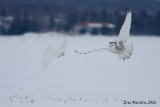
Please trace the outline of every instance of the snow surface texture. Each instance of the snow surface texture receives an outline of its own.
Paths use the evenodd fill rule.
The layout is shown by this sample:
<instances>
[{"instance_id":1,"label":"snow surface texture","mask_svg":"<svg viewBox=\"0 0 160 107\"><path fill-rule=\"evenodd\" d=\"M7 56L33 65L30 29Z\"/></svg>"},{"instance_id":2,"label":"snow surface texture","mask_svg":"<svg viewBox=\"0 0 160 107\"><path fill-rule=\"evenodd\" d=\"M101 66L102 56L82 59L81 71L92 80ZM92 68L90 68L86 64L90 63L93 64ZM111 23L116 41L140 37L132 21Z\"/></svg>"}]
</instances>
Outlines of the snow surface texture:
<instances>
[{"instance_id":1,"label":"snow surface texture","mask_svg":"<svg viewBox=\"0 0 160 107\"><path fill-rule=\"evenodd\" d=\"M53 43L58 44L62 42L65 38L63 34L51 33L46 33L38 34L28 33L23 36L19 37L5 37L0 36L0 107L22 107L22 105L28 107L36 106L37 107L107 107L160 107L160 87L159 83L160 79L160 52L159 48L160 44L160 38L154 37L131 37L128 42L132 41L134 44L134 50L133 54L130 59L125 61L121 61L117 60L117 55L108 52L87 54L88 55L79 55L74 52L75 48L83 52L90 50L104 47L108 47L108 42L115 40L117 36L113 37L109 37L101 36L91 37L90 35L69 37L64 57L54 59L53 61L47 70L43 70L41 67L41 62L44 51L48 45L48 43ZM124 99L130 101L134 100L139 101L156 101L157 104L123 104Z\"/></svg>"}]
</instances>

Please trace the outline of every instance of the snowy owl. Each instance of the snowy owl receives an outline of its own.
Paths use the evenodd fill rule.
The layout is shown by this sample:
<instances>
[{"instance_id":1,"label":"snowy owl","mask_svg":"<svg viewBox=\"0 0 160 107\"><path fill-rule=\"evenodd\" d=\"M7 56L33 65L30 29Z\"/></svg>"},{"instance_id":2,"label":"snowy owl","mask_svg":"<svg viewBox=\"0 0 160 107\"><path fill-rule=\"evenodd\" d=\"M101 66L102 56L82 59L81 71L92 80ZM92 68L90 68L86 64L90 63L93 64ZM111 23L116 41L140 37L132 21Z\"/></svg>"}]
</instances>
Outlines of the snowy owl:
<instances>
[{"instance_id":1,"label":"snowy owl","mask_svg":"<svg viewBox=\"0 0 160 107\"><path fill-rule=\"evenodd\" d=\"M133 49L133 45L131 44L124 44L126 43L128 39L130 34L131 22L131 18L132 14L131 11L128 11L126 17L125 22L124 20L124 24L123 24L118 37L116 41L114 42L109 42L109 47L107 48L97 49L83 53L81 53L75 50L74 51L79 54L86 54L92 52L106 50L104 51L108 50L113 53L119 54L118 55L118 59L124 59L122 60L129 59L132 54Z\"/></svg>"},{"instance_id":2,"label":"snowy owl","mask_svg":"<svg viewBox=\"0 0 160 107\"><path fill-rule=\"evenodd\" d=\"M43 54L42 61L42 68L45 69L47 68L54 58L59 58L63 56L64 56L65 52L65 49L68 37L66 37L60 45L57 45L53 43L48 45L48 46L45 50Z\"/></svg>"}]
</instances>

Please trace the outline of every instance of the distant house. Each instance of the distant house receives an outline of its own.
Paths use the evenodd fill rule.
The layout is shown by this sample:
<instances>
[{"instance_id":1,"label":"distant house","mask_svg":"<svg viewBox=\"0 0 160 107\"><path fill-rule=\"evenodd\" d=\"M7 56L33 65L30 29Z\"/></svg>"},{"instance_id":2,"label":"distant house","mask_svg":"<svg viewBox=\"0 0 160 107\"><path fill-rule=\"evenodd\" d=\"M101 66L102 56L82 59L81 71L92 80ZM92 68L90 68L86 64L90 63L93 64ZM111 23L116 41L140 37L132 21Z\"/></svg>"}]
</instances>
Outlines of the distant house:
<instances>
[{"instance_id":1,"label":"distant house","mask_svg":"<svg viewBox=\"0 0 160 107\"><path fill-rule=\"evenodd\" d=\"M115 29L115 25L111 23L105 22L80 22L76 24L74 28L75 32L79 32L83 29L84 30L86 30L86 32L92 32L92 30L97 29L95 30L99 31L104 27L110 29L108 30L112 30Z\"/></svg>"},{"instance_id":2,"label":"distant house","mask_svg":"<svg viewBox=\"0 0 160 107\"><path fill-rule=\"evenodd\" d=\"M6 17L0 17L0 34L2 34L6 32L7 32L11 25L14 19L12 16L8 16Z\"/></svg>"}]
</instances>

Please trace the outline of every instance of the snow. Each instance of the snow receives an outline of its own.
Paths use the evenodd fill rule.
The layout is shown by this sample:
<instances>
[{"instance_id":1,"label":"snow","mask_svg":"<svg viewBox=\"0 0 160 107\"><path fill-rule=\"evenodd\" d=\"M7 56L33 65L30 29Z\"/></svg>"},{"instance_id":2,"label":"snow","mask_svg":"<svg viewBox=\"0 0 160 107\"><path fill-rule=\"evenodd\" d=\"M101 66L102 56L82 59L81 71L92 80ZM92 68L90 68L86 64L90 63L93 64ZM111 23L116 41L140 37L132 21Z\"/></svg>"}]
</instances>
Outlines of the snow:
<instances>
[{"instance_id":1,"label":"snow","mask_svg":"<svg viewBox=\"0 0 160 107\"><path fill-rule=\"evenodd\" d=\"M66 53L63 57L54 59L46 71L41 68L41 64L43 53L49 43L53 43L58 44L65 39L64 34L60 34L52 32L50 33L28 33L24 35L19 37L15 36L10 37L0 36L0 107L21 107L22 105L28 107L36 106L39 107L43 106L50 107L81 107L107 107L105 106L114 107L160 107L160 87L159 83L160 79L160 52L159 48L160 44L160 38L152 36L153 37L142 36L144 37L136 37L131 36L128 42L133 43L134 47L133 54L129 60L124 61L118 60L118 55L108 52L91 53L86 55L80 55L74 52L75 49L81 52L85 52L89 50L108 47L108 43L111 41L115 41L116 36L112 37L106 36L92 36L88 35L82 36L69 36L66 49ZM123 100L149 101L151 100L156 101L157 104L123 104Z\"/></svg>"}]
</instances>

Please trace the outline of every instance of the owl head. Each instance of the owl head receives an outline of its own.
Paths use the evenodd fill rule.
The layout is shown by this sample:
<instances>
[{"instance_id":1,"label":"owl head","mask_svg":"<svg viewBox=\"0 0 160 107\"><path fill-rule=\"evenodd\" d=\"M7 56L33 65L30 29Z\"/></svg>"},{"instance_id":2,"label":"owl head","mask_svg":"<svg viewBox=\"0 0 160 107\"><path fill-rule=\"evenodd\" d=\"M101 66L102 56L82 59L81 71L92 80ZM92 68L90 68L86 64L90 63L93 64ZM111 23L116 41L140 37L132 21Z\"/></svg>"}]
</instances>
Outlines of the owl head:
<instances>
[{"instance_id":1,"label":"owl head","mask_svg":"<svg viewBox=\"0 0 160 107\"><path fill-rule=\"evenodd\" d=\"M109 42L109 48L113 48L112 49L116 47L116 42Z\"/></svg>"}]
</instances>

